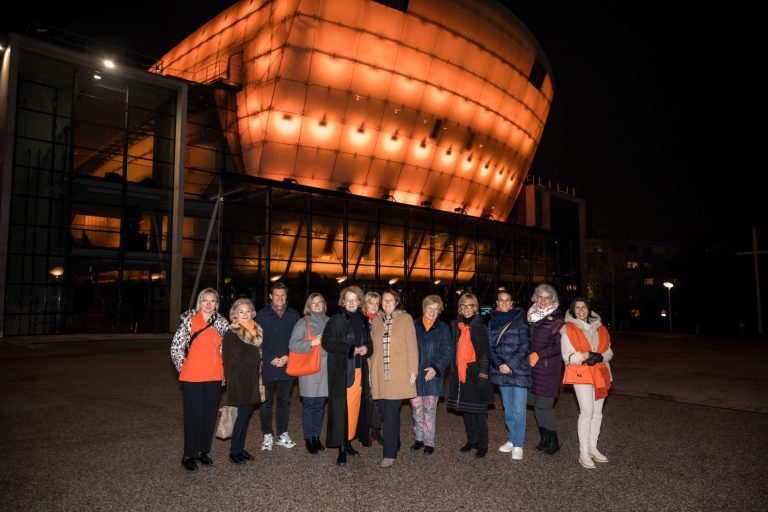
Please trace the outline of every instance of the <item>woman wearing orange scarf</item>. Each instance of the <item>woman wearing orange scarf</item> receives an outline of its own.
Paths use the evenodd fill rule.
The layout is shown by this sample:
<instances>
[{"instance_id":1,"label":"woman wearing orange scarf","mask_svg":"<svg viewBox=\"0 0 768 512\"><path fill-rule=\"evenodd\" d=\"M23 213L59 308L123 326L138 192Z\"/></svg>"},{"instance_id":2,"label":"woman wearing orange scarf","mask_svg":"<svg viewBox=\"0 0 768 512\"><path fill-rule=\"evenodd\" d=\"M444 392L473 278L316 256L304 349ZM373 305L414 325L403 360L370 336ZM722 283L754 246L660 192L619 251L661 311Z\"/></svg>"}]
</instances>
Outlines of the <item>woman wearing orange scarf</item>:
<instances>
[{"instance_id":1,"label":"woman wearing orange scarf","mask_svg":"<svg viewBox=\"0 0 768 512\"><path fill-rule=\"evenodd\" d=\"M611 385L610 367L608 363L613 357L608 330L601 324L600 316L592 311L586 299L579 297L574 299L565 317L565 325L561 331L561 346L563 359L566 364L585 365L589 366L593 384L574 384L574 389L580 409L577 426L580 449L579 463L585 468L595 469L593 460L602 463L608 462L608 458L598 451L597 446L602 420L602 410L605 398Z\"/></svg>"},{"instance_id":2,"label":"woman wearing orange scarf","mask_svg":"<svg viewBox=\"0 0 768 512\"><path fill-rule=\"evenodd\" d=\"M489 382L489 343L487 329L479 314L479 305L476 296L471 293L465 293L459 299L459 307L457 319L451 325L453 339L456 349L451 372L447 407L463 413L467 442L459 451L466 452L476 449L476 457L484 457L488 450L488 437L487 410L488 404L493 402L493 388Z\"/></svg>"},{"instance_id":3,"label":"woman wearing orange scarf","mask_svg":"<svg viewBox=\"0 0 768 512\"><path fill-rule=\"evenodd\" d=\"M245 450L244 446L251 415L255 407L265 400L265 391L262 381L262 351L263 331L261 326L254 321L255 313L254 305L249 299L241 298L234 302L230 310L230 326L223 338L223 356L224 368L227 385L226 405L238 407L237 417L232 432L229 459L231 463L238 464L253 460L253 456Z\"/></svg>"}]
</instances>

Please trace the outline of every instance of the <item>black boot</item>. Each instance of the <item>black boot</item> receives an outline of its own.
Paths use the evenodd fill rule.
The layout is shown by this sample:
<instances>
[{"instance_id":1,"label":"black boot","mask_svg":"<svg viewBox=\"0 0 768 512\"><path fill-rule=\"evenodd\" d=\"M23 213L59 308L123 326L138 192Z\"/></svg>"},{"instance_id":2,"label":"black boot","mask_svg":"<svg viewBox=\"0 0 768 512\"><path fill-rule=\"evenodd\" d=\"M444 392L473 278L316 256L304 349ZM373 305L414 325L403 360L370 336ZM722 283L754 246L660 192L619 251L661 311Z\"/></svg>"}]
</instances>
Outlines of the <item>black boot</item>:
<instances>
[{"instance_id":1,"label":"black boot","mask_svg":"<svg viewBox=\"0 0 768 512\"><path fill-rule=\"evenodd\" d=\"M354 457L359 455L359 452L352 447L351 441L346 441L345 444L345 450L349 455Z\"/></svg>"},{"instance_id":2,"label":"black boot","mask_svg":"<svg viewBox=\"0 0 768 512\"><path fill-rule=\"evenodd\" d=\"M321 451L325 449L320 440L319 436L316 436L312 438L312 442L314 446L314 447L317 451Z\"/></svg>"},{"instance_id":3,"label":"black boot","mask_svg":"<svg viewBox=\"0 0 768 512\"><path fill-rule=\"evenodd\" d=\"M311 454L317 454L318 452L317 448L315 446L313 440L315 438L306 438L305 440L305 444L307 451Z\"/></svg>"},{"instance_id":4,"label":"black boot","mask_svg":"<svg viewBox=\"0 0 768 512\"><path fill-rule=\"evenodd\" d=\"M468 441L464 446L459 449L460 452L464 452L465 453L477 448L478 447L477 443L470 442Z\"/></svg>"},{"instance_id":5,"label":"black boot","mask_svg":"<svg viewBox=\"0 0 768 512\"><path fill-rule=\"evenodd\" d=\"M336 465L341 467L346 465L347 458L346 457L346 453L344 445L342 445L339 449L338 457L337 458Z\"/></svg>"},{"instance_id":6,"label":"black boot","mask_svg":"<svg viewBox=\"0 0 768 512\"><path fill-rule=\"evenodd\" d=\"M549 435L549 442L543 450L545 454L551 455L555 453L560 450L559 440L555 431L548 431Z\"/></svg>"},{"instance_id":7,"label":"black boot","mask_svg":"<svg viewBox=\"0 0 768 512\"><path fill-rule=\"evenodd\" d=\"M549 435L548 434L548 430L541 427L539 427L539 431L541 436L540 442L535 446L535 449L540 451L544 449L546 446L548 442Z\"/></svg>"}]
</instances>

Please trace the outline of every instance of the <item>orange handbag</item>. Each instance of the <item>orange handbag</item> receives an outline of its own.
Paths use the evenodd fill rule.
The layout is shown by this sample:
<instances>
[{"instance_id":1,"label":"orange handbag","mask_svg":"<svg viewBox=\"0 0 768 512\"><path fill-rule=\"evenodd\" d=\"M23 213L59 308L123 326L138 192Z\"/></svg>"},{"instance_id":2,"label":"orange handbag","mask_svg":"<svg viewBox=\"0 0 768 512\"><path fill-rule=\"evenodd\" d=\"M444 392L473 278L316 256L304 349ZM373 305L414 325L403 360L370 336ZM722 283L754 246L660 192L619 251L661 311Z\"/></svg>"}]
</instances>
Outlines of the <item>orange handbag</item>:
<instances>
[{"instance_id":1,"label":"orange handbag","mask_svg":"<svg viewBox=\"0 0 768 512\"><path fill-rule=\"evenodd\" d=\"M291 376L297 377L310 375L320 371L320 345L311 346L311 351L308 353L300 353L289 351L288 360L286 367L286 373ZM312 340L312 335L308 320L305 318L308 335L303 340Z\"/></svg>"},{"instance_id":2,"label":"orange handbag","mask_svg":"<svg viewBox=\"0 0 768 512\"><path fill-rule=\"evenodd\" d=\"M565 368L563 384L593 384L592 372L589 366L584 365L568 364Z\"/></svg>"}]
</instances>

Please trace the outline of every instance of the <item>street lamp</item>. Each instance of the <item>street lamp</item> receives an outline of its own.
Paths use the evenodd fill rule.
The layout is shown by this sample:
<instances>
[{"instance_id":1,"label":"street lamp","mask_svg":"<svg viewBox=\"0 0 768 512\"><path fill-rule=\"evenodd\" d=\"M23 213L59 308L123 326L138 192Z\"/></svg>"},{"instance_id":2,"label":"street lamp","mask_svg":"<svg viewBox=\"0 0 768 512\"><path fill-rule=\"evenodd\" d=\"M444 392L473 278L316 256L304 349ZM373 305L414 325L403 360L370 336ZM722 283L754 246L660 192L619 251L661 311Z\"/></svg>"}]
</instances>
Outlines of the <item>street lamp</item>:
<instances>
[{"instance_id":1,"label":"street lamp","mask_svg":"<svg viewBox=\"0 0 768 512\"><path fill-rule=\"evenodd\" d=\"M672 319L671 296L671 290L674 286L673 282L665 281L663 284L664 287L667 288L668 294L668 299L669 321L669 332L672 333Z\"/></svg>"}]
</instances>

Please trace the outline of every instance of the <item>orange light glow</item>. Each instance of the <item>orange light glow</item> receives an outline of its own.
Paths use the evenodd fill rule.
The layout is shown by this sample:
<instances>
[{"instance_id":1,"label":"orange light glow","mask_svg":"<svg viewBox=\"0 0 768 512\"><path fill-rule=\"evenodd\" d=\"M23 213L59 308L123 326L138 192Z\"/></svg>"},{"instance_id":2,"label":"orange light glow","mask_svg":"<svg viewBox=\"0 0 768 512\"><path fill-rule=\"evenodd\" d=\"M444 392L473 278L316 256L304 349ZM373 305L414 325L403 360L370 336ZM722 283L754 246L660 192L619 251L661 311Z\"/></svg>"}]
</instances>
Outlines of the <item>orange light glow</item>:
<instances>
[{"instance_id":1,"label":"orange light glow","mask_svg":"<svg viewBox=\"0 0 768 512\"><path fill-rule=\"evenodd\" d=\"M331 190L343 185L356 193L378 198L391 193L400 202L419 205L429 193L435 207L445 209L464 208L467 215L481 215L495 205L494 219L507 218L537 148L555 91L545 55L536 52L539 45L516 17L504 14L495 0L452 3L441 0L412 1L407 13L369 0L258 1L242 0L216 16L167 53L152 70L206 83L222 78L238 83L237 118L245 173L270 178L296 177L303 184L316 183ZM540 90L527 81L533 60L544 66L547 72ZM231 75L227 65L232 55L243 52L241 72ZM134 176L143 176L148 170L135 165ZM457 175L465 181L459 186L452 182ZM494 174L502 168L508 169L500 179Z\"/></svg>"}]
</instances>

